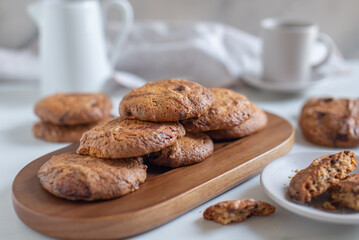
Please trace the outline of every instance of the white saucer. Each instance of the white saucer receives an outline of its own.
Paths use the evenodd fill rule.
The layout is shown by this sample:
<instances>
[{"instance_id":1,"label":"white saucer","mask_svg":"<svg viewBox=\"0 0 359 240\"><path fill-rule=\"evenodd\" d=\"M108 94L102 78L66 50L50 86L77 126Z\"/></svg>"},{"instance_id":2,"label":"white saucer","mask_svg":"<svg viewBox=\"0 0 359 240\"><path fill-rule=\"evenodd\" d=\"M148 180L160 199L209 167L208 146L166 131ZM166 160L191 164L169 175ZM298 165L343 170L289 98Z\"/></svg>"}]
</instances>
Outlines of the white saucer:
<instances>
[{"instance_id":1,"label":"white saucer","mask_svg":"<svg viewBox=\"0 0 359 240\"><path fill-rule=\"evenodd\" d=\"M284 208L296 214L309 218L324 222L343 224L359 224L359 213L354 211L348 210L344 213L338 210L333 212L307 205L308 204L302 204L290 198L287 192L290 180L289 176L293 176L296 174L295 170L298 169L300 170L305 168L310 165L315 158L325 155L335 153L333 152L303 152L301 153L294 153L280 158L272 162L265 167L261 174L261 183L266 193L271 199ZM353 173L359 173L358 169L354 169Z\"/></svg>"},{"instance_id":2,"label":"white saucer","mask_svg":"<svg viewBox=\"0 0 359 240\"><path fill-rule=\"evenodd\" d=\"M319 74L313 74L310 80L305 82L298 82L294 83L286 82L275 82L265 81L263 80L260 72L249 71L243 74L242 80L249 85L253 87L261 89L275 92L290 93L297 93L312 88L317 87L323 83L324 83L326 79L323 75Z\"/></svg>"}]
</instances>

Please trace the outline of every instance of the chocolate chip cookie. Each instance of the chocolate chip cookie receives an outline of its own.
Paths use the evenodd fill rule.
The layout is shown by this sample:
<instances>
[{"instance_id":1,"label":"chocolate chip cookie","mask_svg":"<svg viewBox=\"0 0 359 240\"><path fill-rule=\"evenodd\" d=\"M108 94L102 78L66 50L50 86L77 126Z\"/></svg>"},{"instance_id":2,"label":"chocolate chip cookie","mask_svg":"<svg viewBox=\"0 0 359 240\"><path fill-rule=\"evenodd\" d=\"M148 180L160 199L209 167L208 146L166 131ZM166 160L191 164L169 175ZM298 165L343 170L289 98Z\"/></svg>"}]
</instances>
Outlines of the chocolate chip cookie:
<instances>
[{"instance_id":1,"label":"chocolate chip cookie","mask_svg":"<svg viewBox=\"0 0 359 240\"><path fill-rule=\"evenodd\" d=\"M350 175L345 179L340 181L340 182L329 189L330 194L332 201L340 205L341 206L348 207L353 209L359 211L359 174L352 174L354 175Z\"/></svg>"},{"instance_id":2,"label":"chocolate chip cookie","mask_svg":"<svg viewBox=\"0 0 359 240\"><path fill-rule=\"evenodd\" d=\"M175 143L177 139L185 135L185 131L183 127L180 123L176 122L156 123L137 120L124 120L120 118L116 118L104 124L99 125L84 133L80 141L80 145L76 152L79 154L90 155L95 157L104 158L124 158L141 156L152 152L156 152Z\"/></svg>"},{"instance_id":3,"label":"chocolate chip cookie","mask_svg":"<svg viewBox=\"0 0 359 240\"><path fill-rule=\"evenodd\" d=\"M181 121L187 132L198 132L214 130L223 129L227 129L235 127L242 123L246 120L251 116L252 110L251 105L247 98L243 95L231 90L222 88L214 88L210 89L213 94L214 98L214 103L210 109L202 115L197 118L192 118Z\"/></svg>"},{"instance_id":4,"label":"chocolate chip cookie","mask_svg":"<svg viewBox=\"0 0 359 240\"><path fill-rule=\"evenodd\" d=\"M203 133L188 133L183 137L178 139L175 144L165 148L158 152L148 154L144 159L147 160L151 163L155 165L164 166L174 168L194 164L202 161L208 157L213 153L213 143L211 139L207 135Z\"/></svg>"},{"instance_id":5,"label":"chocolate chip cookie","mask_svg":"<svg viewBox=\"0 0 359 240\"><path fill-rule=\"evenodd\" d=\"M203 216L205 219L210 220L223 224L228 224L232 222L236 223L245 221L248 217L252 216L267 216L275 212L275 207L270 204L265 202L259 201L249 198L245 199L236 200L228 201L224 201L211 206L204 211Z\"/></svg>"},{"instance_id":6,"label":"chocolate chip cookie","mask_svg":"<svg viewBox=\"0 0 359 240\"><path fill-rule=\"evenodd\" d=\"M41 139L52 142L79 142L81 138L83 133L89 130L99 124L101 124L112 119L110 117L98 122L90 124L67 125L57 125L50 123L42 122L42 121L35 123L32 129L34 137Z\"/></svg>"},{"instance_id":7,"label":"chocolate chip cookie","mask_svg":"<svg viewBox=\"0 0 359 240\"><path fill-rule=\"evenodd\" d=\"M98 122L109 116L112 108L111 100L103 93L96 93L92 94L88 93L57 93L57 94L46 97L40 100L35 106L35 113L42 121L58 125L71 125L86 124Z\"/></svg>"},{"instance_id":8,"label":"chocolate chip cookie","mask_svg":"<svg viewBox=\"0 0 359 240\"><path fill-rule=\"evenodd\" d=\"M41 167L38 172L38 177L43 187L52 194L58 197L70 200L80 200L91 201L101 199L109 199L116 198L134 191L138 189L140 184L144 182L147 176L146 172L147 166L143 164L141 157L129 159L98 159L93 157L78 155L74 153L65 153L60 155L54 156Z\"/></svg>"},{"instance_id":9,"label":"chocolate chip cookie","mask_svg":"<svg viewBox=\"0 0 359 240\"><path fill-rule=\"evenodd\" d=\"M256 105L252 103L251 105L253 110L251 117L239 125L235 127L229 129L215 130L206 132L211 138L217 140L230 139L234 139L244 137L256 132L257 132L265 128L267 124L268 120L266 113Z\"/></svg>"},{"instance_id":10,"label":"chocolate chip cookie","mask_svg":"<svg viewBox=\"0 0 359 240\"><path fill-rule=\"evenodd\" d=\"M317 196L323 193L330 187L339 182L339 180L343 179L348 176L346 175L353 171L357 165L357 160L354 153L349 151L341 151L341 152L334 154L322 156L316 159L306 168L298 172L291 180L288 190L290 197L303 202L310 202L312 198Z\"/></svg>"},{"instance_id":11,"label":"chocolate chip cookie","mask_svg":"<svg viewBox=\"0 0 359 240\"><path fill-rule=\"evenodd\" d=\"M140 120L158 122L173 121L177 121L189 118L197 117L201 115L209 109L213 103L213 97L211 92L200 84L182 79L171 79L154 82L151 82L140 88L131 90L131 92L124 96L119 107L119 113L121 117L129 119L136 119Z\"/></svg>"},{"instance_id":12,"label":"chocolate chip cookie","mask_svg":"<svg viewBox=\"0 0 359 240\"><path fill-rule=\"evenodd\" d=\"M329 98L314 98L309 100L308 100L302 109L299 124L303 134L306 139L311 142L320 145L332 147L349 148L359 146L359 99Z\"/></svg>"}]
</instances>

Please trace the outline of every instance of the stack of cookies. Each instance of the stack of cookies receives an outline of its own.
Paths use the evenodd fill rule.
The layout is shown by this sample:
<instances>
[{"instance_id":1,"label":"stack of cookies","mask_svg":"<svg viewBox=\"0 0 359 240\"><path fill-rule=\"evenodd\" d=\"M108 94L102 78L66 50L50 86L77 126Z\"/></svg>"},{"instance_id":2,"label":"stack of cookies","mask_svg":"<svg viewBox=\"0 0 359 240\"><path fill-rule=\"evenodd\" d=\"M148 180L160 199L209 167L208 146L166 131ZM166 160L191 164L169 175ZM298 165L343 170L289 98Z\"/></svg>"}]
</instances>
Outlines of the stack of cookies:
<instances>
[{"instance_id":1,"label":"stack of cookies","mask_svg":"<svg viewBox=\"0 0 359 240\"><path fill-rule=\"evenodd\" d=\"M44 188L57 196L73 200L86 200L107 199L121 196L139 188L139 184L145 182L147 166L143 162L173 168L193 164L203 161L213 153L213 142L206 132L214 139L230 139L242 137L260 130L266 126L267 118L264 112L242 95L227 89L207 89L199 84L182 79L171 79L146 84L145 86L133 90L124 97L119 106L119 112L120 116L93 128L83 134L76 154L70 153L52 157L39 171L38 176Z\"/></svg>"},{"instance_id":2,"label":"stack of cookies","mask_svg":"<svg viewBox=\"0 0 359 240\"><path fill-rule=\"evenodd\" d=\"M55 142L78 142L80 139L83 133L100 123L109 120L112 107L111 100L105 95L101 93L93 94L75 93L77 94L67 94L59 93L54 95L43 98L35 105L35 114L42 120L33 125L33 133L35 137L48 141Z\"/></svg>"}]
</instances>

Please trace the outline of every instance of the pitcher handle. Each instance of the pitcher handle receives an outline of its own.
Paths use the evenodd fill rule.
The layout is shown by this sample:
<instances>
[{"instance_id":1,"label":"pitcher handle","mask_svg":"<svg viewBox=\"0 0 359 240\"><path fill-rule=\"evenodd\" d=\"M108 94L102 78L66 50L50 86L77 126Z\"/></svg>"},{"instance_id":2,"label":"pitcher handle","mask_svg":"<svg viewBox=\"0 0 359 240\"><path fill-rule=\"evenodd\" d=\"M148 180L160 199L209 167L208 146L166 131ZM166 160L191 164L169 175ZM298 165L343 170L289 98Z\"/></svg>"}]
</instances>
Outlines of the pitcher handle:
<instances>
[{"instance_id":1,"label":"pitcher handle","mask_svg":"<svg viewBox=\"0 0 359 240\"><path fill-rule=\"evenodd\" d=\"M129 36L129 34L133 24L133 9L130 3L126 0L107 0L104 2L103 9L103 18L104 26L106 26L107 18L107 14L111 6L112 7L117 7L120 11L123 24L122 29L122 30L118 32L115 41L113 48L111 49L112 53L109 56L110 66L111 64L112 69L114 69L121 52Z\"/></svg>"}]
</instances>

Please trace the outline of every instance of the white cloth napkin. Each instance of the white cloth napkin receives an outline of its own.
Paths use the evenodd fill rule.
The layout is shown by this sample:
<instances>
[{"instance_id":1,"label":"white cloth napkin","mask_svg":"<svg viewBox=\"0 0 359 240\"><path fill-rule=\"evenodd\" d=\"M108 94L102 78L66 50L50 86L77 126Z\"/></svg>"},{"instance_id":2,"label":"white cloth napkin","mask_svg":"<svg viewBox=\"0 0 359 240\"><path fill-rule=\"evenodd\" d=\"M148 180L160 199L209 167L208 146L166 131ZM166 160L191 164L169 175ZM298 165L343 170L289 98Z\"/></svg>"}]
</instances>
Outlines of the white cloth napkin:
<instances>
[{"instance_id":1,"label":"white cloth napkin","mask_svg":"<svg viewBox=\"0 0 359 240\"><path fill-rule=\"evenodd\" d=\"M153 81L170 78L181 77L198 82L208 87L226 87L236 83L247 69L260 66L261 40L257 37L230 26L217 23L205 22L175 22L150 21L135 23L127 44L121 55L116 68L120 71L128 72L148 81ZM26 81L38 80L40 75L36 41L24 49L18 50L0 49L0 81ZM316 70L325 75L344 72L349 69L338 49L334 46L334 53L326 64ZM139 84L131 84L131 78L126 78L116 81L127 87L135 87ZM109 34L114 34L116 26L109 26ZM316 51L313 56L319 59L320 51ZM127 76L125 73L120 76Z\"/></svg>"}]
</instances>

